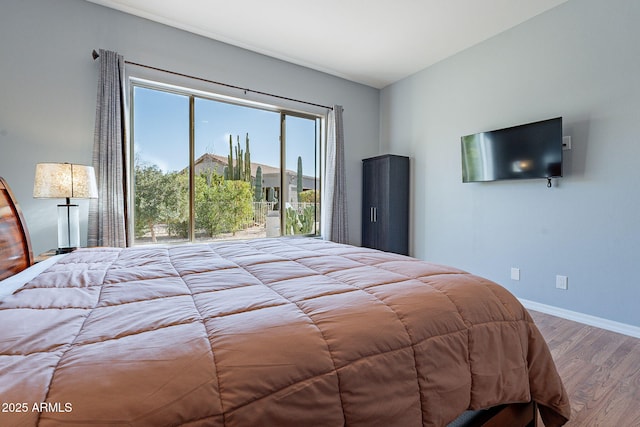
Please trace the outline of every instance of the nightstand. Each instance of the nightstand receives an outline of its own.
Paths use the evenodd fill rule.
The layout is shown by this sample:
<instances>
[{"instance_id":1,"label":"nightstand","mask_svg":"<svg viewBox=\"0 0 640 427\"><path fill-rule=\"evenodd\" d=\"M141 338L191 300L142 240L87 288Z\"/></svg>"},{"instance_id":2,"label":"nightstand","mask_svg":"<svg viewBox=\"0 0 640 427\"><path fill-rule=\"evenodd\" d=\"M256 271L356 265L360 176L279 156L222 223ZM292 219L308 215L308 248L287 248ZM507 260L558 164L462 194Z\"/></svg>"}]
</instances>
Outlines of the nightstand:
<instances>
[{"instance_id":1,"label":"nightstand","mask_svg":"<svg viewBox=\"0 0 640 427\"><path fill-rule=\"evenodd\" d=\"M44 261L49 258L58 254L56 249L51 249L38 255L34 258L34 263L38 263Z\"/></svg>"}]
</instances>

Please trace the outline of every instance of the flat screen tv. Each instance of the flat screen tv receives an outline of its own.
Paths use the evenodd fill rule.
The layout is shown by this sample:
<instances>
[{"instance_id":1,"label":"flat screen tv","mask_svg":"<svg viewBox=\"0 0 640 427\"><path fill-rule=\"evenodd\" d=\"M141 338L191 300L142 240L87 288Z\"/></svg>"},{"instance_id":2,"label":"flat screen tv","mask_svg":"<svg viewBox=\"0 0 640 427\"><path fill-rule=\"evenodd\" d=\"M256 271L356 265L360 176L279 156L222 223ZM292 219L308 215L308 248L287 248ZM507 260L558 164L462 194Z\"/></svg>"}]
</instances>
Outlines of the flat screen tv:
<instances>
[{"instance_id":1,"label":"flat screen tv","mask_svg":"<svg viewBox=\"0 0 640 427\"><path fill-rule=\"evenodd\" d=\"M563 154L562 137L562 117L550 119L461 137L462 161L462 182L476 182L519 179L548 178L562 177L562 158Z\"/></svg>"}]
</instances>

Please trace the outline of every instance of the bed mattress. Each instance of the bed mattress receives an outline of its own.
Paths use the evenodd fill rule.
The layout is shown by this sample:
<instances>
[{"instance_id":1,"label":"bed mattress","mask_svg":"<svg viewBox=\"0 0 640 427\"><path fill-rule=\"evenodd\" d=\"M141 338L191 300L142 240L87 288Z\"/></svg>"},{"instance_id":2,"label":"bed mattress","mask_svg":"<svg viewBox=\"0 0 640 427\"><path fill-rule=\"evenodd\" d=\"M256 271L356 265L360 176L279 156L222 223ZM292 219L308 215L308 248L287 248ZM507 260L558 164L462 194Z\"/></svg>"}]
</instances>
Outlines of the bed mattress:
<instances>
[{"instance_id":1,"label":"bed mattress","mask_svg":"<svg viewBox=\"0 0 640 427\"><path fill-rule=\"evenodd\" d=\"M39 426L68 425L195 426L444 426L467 409L487 408L502 403L537 401L546 426L561 425L569 418L569 402L545 342L525 309L507 290L492 282L451 267L429 263L408 257L314 239L266 239L249 241L163 247L81 249L64 257L0 302L0 401L15 405L0 413L0 425Z\"/></svg>"}]
</instances>

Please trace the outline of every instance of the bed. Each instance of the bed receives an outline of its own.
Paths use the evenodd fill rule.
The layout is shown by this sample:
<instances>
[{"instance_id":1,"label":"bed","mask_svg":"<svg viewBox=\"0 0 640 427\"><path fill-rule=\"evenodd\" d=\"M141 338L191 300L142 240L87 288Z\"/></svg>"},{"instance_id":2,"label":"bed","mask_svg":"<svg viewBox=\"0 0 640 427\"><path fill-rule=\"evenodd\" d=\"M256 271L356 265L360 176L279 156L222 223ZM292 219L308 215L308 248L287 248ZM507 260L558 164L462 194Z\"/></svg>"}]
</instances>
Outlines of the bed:
<instances>
[{"instance_id":1,"label":"bed","mask_svg":"<svg viewBox=\"0 0 640 427\"><path fill-rule=\"evenodd\" d=\"M495 283L460 270L388 253L309 238L285 238L159 247L107 248L83 249L31 266L33 257L24 222L5 182L0 179L0 231L2 236L0 301L0 426L110 425L153 426L407 426L535 426L538 409L545 426L560 426L570 418L569 400L546 344L527 312L509 292Z\"/></svg>"}]
</instances>

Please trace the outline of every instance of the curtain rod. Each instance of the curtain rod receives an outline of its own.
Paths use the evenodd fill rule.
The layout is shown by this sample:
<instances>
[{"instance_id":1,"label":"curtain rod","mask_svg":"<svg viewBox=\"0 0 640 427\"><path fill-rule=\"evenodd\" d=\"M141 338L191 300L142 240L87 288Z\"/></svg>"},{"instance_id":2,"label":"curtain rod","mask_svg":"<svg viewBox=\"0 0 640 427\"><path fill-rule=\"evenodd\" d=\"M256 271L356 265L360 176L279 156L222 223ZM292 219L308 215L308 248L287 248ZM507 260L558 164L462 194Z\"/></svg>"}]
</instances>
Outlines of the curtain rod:
<instances>
[{"instance_id":1,"label":"curtain rod","mask_svg":"<svg viewBox=\"0 0 640 427\"><path fill-rule=\"evenodd\" d=\"M182 77L193 79L204 82L227 87L244 91L245 93L250 92L256 94L272 97L280 99L309 105L323 108L333 110L333 107L301 100L268 93L266 92L241 87L234 85L211 80L164 69L125 60L125 64L128 64L166 73ZM92 52L93 59L96 60L100 56L95 49Z\"/></svg>"}]
</instances>

